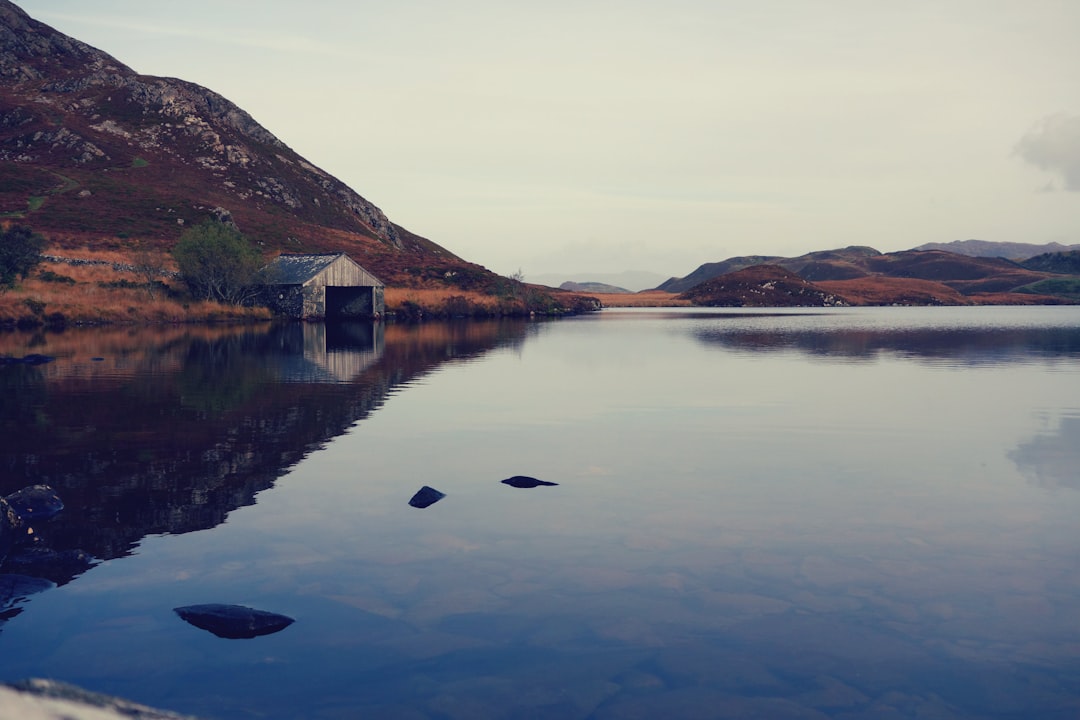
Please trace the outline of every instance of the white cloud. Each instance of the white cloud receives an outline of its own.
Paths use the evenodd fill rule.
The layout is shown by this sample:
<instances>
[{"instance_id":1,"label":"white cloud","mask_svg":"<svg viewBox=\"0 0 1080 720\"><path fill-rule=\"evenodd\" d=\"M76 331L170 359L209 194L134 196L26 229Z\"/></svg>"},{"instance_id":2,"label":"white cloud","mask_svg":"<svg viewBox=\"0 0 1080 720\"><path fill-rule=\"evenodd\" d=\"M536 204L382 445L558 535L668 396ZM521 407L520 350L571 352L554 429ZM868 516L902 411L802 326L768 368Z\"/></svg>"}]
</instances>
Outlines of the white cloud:
<instances>
[{"instance_id":1,"label":"white cloud","mask_svg":"<svg viewBox=\"0 0 1080 720\"><path fill-rule=\"evenodd\" d=\"M1056 174L1060 174L1064 182L1064 188L1069 191L1080 192L1080 115L1068 115L1063 112L1043 118L1017 144L1016 151L1024 160L1041 169Z\"/></svg>"}]
</instances>

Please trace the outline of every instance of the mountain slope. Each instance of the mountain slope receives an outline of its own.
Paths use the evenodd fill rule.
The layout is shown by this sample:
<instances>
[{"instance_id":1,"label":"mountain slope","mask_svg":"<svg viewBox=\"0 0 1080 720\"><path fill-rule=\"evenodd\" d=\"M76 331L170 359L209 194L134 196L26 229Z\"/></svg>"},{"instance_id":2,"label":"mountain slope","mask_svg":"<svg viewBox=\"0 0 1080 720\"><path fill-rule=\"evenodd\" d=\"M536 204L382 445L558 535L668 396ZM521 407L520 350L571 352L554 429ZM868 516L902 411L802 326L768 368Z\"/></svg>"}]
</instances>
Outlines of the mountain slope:
<instances>
[{"instance_id":1,"label":"mountain slope","mask_svg":"<svg viewBox=\"0 0 1080 720\"><path fill-rule=\"evenodd\" d=\"M215 92L183 80L140 75L111 56L34 20L8 0L0 0L0 216L29 224L58 243L126 246L129 237L168 248L186 227L224 209L264 250L315 251L345 250L388 280L424 262L463 264L453 253L392 223L378 207L289 148L240 108Z\"/></svg>"}]
</instances>

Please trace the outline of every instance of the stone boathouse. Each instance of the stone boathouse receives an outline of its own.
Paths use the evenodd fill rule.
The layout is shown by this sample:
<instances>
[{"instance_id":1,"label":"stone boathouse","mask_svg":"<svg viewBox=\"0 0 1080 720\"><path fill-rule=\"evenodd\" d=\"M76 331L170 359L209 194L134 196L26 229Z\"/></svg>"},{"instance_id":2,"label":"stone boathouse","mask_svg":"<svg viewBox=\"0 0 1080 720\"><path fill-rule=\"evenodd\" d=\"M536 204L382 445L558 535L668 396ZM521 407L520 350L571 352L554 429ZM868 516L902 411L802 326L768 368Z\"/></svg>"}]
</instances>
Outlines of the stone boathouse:
<instances>
[{"instance_id":1,"label":"stone boathouse","mask_svg":"<svg viewBox=\"0 0 1080 720\"><path fill-rule=\"evenodd\" d=\"M278 314L298 319L369 318L381 317L384 310L384 284L372 274L352 260L344 253L326 254L281 254L262 270L264 289L264 304Z\"/></svg>"}]
</instances>

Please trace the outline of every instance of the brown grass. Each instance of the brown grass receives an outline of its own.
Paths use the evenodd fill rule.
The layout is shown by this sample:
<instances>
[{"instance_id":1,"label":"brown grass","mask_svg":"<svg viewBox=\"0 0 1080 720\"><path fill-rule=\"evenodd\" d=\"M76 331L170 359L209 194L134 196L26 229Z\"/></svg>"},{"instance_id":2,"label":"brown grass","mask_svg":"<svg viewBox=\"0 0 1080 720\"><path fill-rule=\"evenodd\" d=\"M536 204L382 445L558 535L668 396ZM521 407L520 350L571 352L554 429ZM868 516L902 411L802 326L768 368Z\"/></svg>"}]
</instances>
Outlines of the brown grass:
<instances>
[{"instance_id":1,"label":"brown grass","mask_svg":"<svg viewBox=\"0 0 1080 720\"><path fill-rule=\"evenodd\" d=\"M691 302L681 298L677 295L666 291L652 290L635 293L612 293L596 294L592 296L600 300L604 307L673 307L692 306Z\"/></svg>"},{"instance_id":2,"label":"brown grass","mask_svg":"<svg viewBox=\"0 0 1080 720\"><path fill-rule=\"evenodd\" d=\"M388 311L399 311L407 303L432 308L444 307L451 298L462 297L473 305L495 309L499 303L499 298L474 291L469 291L452 288L385 287L384 303Z\"/></svg>"},{"instance_id":3,"label":"brown grass","mask_svg":"<svg viewBox=\"0 0 1080 720\"><path fill-rule=\"evenodd\" d=\"M271 314L264 308L243 308L206 302L187 302L169 298L159 291L152 297L146 288L104 288L100 284L121 281L141 284L144 279L133 273L114 270L110 265L73 266L65 263L43 262L31 277L23 280L16 288L0 293L0 324L38 325L43 324L147 324L267 320ZM131 263L130 255L104 251L65 252L45 251L50 254L121 263ZM40 272L49 272L72 279L75 283L51 282L40 279Z\"/></svg>"}]
</instances>

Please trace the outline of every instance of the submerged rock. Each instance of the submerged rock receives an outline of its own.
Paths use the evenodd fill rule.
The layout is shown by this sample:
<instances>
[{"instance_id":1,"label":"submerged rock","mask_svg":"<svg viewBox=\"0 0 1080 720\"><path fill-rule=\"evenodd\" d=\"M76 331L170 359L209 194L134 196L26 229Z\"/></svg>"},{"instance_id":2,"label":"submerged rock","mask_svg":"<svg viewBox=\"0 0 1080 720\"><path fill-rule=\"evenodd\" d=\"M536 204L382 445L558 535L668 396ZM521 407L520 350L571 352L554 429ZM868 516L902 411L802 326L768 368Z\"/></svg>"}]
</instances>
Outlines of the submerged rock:
<instances>
[{"instance_id":1,"label":"submerged rock","mask_svg":"<svg viewBox=\"0 0 1080 720\"><path fill-rule=\"evenodd\" d=\"M47 485L31 485L9 495L4 498L13 511L24 521L43 520L53 517L64 508L63 502L51 487Z\"/></svg>"},{"instance_id":2,"label":"submerged rock","mask_svg":"<svg viewBox=\"0 0 1080 720\"><path fill-rule=\"evenodd\" d=\"M414 495L408 502L410 506L423 509L432 505L445 497L446 494L425 485L418 491Z\"/></svg>"},{"instance_id":3,"label":"submerged rock","mask_svg":"<svg viewBox=\"0 0 1080 720\"><path fill-rule=\"evenodd\" d=\"M33 353L20 358L8 356L0 357L0 364L15 364L40 365L52 362L56 359L56 357Z\"/></svg>"},{"instance_id":4,"label":"submerged rock","mask_svg":"<svg viewBox=\"0 0 1080 720\"><path fill-rule=\"evenodd\" d=\"M553 482L545 481L526 476L514 476L503 480L501 482L512 487L524 489L533 488L540 486L556 486L559 484Z\"/></svg>"},{"instance_id":5,"label":"submerged rock","mask_svg":"<svg viewBox=\"0 0 1080 720\"><path fill-rule=\"evenodd\" d=\"M219 637L231 639L248 639L278 632L293 623L293 619L282 615L237 605L217 604L202 604L175 608L177 615L190 624L210 632Z\"/></svg>"}]
</instances>

